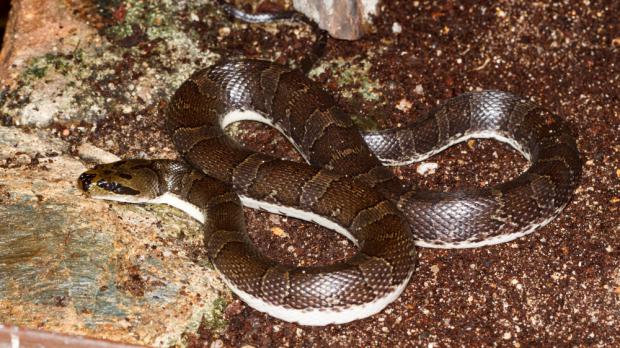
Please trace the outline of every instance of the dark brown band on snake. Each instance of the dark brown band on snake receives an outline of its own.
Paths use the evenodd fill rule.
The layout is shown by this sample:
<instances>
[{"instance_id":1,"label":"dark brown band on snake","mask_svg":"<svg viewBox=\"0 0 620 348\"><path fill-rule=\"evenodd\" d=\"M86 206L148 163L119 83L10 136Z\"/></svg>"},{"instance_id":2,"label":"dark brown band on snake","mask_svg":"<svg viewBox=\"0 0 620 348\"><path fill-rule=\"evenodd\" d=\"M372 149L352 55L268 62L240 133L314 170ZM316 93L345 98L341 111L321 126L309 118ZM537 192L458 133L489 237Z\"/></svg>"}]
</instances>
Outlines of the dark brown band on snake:
<instances>
[{"instance_id":1,"label":"dark brown band on snake","mask_svg":"<svg viewBox=\"0 0 620 348\"><path fill-rule=\"evenodd\" d=\"M249 60L227 60L194 74L178 88L168 107L166 127L183 158L192 165L170 161L129 161L101 166L80 176L82 188L90 192L94 188L125 194L125 201L134 201L132 194L144 194L148 201L170 203L170 199L189 203L185 210L204 220L205 243L210 259L234 291L251 306L282 319L312 325L347 322L376 313L398 296L414 271L416 256L413 244L435 247L471 247L505 242L526 234L550 221L568 203L580 177L581 165L575 141L565 124L556 116L528 101L503 92L491 91L470 93L451 99L408 127L361 134L349 117L339 109L331 96L301 72L265 61ZM531 162L529 169L514 180L485 189L457 192L423 192L411 190L381 164L408 163L425 158L455 143L472 137L490 137L506 141L526 156ZM302 267L286 266L263 257L246 235L240 199L246 205L317 222L349 237L359 246L358 253L350 259L328 266ZM242 146L224 132L225 124L242 119L252 119L271 124L289 138L309 164L292 162L253 152Z\"/></svg>"},{"instance_id":2,"label":"dark brown band on snake","mask_svg":"<svg viewBox=\"0 0 620 348\"><path fill-rule=\"evenodd\" d=\"M225 115L234 110L254 111L288 137L311 165L324 168L356 178L375 188L395 203L408 219L419 244L428 246L453 247L475 246L505 241L530 232L556 214L567 204L579 180L581 164L575 142L567 127L559 118L531 102L503 92L489 91L465 94L448 101L409 127L368 133L361 135L348 116L337 107L332 97L300 72L264 61L248 60L230 60L196 73L181 86L170 103L168 124L173 140L186 160L202 169L207 174L227 182L233 183L235 168L249 156L249 151L241 147L222 131L221 122ZM468 192L427 192L409 191L380 161L395 164L408 163L428 156L469 137L493 137L508 142L530 159L531 167L516 179L494 187ZM235 187L239 194L262 200L258 192L251 192L242 184Z\"/></svg>"}]
</instances>

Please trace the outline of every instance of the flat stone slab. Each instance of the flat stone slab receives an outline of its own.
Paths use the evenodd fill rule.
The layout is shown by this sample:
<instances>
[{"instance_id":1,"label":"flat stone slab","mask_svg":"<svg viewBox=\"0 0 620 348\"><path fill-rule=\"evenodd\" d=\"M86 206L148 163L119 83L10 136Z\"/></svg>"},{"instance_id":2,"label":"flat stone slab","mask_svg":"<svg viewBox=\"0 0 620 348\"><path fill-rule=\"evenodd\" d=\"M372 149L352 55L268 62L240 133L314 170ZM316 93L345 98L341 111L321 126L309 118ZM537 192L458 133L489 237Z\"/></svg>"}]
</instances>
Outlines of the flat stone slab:
<instances>
[{"instance_id":1,"label":"flat stone slab","mask_svg":"<svg viewBox=\"0 0 620 348\"><path fill-rule=\"evenodd\" d=\"M114 204L85 198L75 186L75 180L85 168L81 162L64 153L65 145L39 131L29 134L17 128L0 127L0 257L0 323L85 335L132 343L166 346L180 342L182 332L196 330L204 316L207 320L211 316L213 302L221 301L220 296L224 288L207 261L188 254L187 250L197 249L202 242L199 224L171 208Z\"/></svg>"}]
</instances>

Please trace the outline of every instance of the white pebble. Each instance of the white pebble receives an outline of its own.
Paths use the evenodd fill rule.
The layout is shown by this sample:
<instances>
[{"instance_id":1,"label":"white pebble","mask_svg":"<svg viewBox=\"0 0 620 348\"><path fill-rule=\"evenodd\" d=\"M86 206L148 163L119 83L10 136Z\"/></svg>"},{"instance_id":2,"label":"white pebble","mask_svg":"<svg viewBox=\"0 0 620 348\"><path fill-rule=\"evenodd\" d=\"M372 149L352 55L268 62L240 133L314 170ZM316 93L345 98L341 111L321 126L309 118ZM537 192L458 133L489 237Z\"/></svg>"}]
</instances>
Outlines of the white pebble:
<instances>
[{"instance_id":1,"label":"white pebble","mask_svg":"<svg viewBox=\"0 0 620 348\"><path fill-rule=\"evenodd\" d=\"M439 166L437 163L433 162L421 162L417 167L416 172L421 175L433 174L437 170Z\"/></svg>"},{"instance_id":2,"label":"white pebble","mask_svg":"<svg viewBox=\"0 0 620 348\"><path fill-rule=\"evenodd\" d=\"M398 22L394 22L392 26L392 32L396 34L398 34L402 32L402 27Z\"/></svg>"}]
</instances>

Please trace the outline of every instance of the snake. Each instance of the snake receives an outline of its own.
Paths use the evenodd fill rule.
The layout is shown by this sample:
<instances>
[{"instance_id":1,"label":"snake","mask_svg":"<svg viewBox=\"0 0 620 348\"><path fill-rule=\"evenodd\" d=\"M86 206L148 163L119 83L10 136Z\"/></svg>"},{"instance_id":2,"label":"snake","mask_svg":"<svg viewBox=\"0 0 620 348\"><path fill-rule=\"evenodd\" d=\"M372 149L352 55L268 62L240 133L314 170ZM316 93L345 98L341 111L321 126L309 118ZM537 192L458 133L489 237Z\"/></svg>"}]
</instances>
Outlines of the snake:
<instances>
[{"instance_id":1,"label":"snake","mask_svg":"<svg viewBox=\"0 0 620 348\"><path fill-rule=\"evenodd\" d=\"M165 127L180 155L180 160L156 159L128 159L96 166L80 175L78 185L89 197L133 203L167 204L177 207L202 223L206 253L223 280L237 296L251 307L285 321L314 326L345 323L372 316L399 297L415 272L417 260L416 246L436 248L471 248L507 242L528 234L551 221L569 202L580 180L581 161L575 138L564 120L529 100L506 92L490 90L466 93L448 100L406 126L372 131L361 131L337 103L332 95L306 76L305 71L263 60L239 58L226 58L213 65L193 73L176 91L167 105ZM472 138L492 138L508 144L529 161L529 168L515 178L494 186L450 192L423 191L403 182L387 166L404 165L421 161L455 144ZM264 256L247 234L243 206L301 219L327 228L348 238L357 247L354 256L325 265L302 266L285 264ZM280 131L303 157L306 163L287 160L254 151L242 145L224 130L229 124L246 120L262 122Z\"/></svg>"}]
</instances>

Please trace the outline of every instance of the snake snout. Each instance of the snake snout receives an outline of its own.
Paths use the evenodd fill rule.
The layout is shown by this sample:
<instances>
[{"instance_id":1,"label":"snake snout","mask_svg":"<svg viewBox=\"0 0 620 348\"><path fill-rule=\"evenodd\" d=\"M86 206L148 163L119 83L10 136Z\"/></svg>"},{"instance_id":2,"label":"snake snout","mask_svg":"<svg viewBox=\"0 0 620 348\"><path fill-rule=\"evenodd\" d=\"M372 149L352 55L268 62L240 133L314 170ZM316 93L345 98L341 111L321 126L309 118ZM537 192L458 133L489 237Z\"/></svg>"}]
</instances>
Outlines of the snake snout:
<instances>
[{"instance_id":1,"label":"snake snout","mask_svg":"<svg viewBox=\"0 0 620 348\"><path fill-rule=\"evenodd\" d=\"M92 180L96 177L96 174L91 173L87 172L84 172L79 176L77 184L78 188L79 188L87 193L92 184Z\"/></svg>"}]
</instances>

